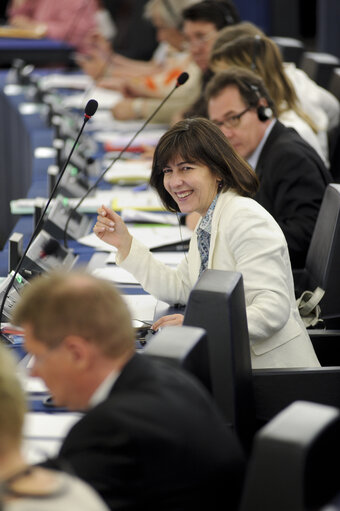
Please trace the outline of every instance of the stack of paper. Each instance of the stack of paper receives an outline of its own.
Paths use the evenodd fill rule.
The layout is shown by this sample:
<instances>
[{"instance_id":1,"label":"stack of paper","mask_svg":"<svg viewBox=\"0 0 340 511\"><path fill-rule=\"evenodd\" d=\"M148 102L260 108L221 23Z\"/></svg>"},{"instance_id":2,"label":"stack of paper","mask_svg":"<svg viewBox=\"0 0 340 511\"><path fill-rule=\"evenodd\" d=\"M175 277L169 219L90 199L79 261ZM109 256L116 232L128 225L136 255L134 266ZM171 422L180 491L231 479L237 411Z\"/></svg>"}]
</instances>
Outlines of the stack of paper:
<instances>
[{"instance_id":1,"label":"stack of paper","mask_svg":"<svg viewBox=\"0 0 340 511\"><path fill-rule=\"evenodd\" d=\"M192 231L186 227L181 226L181 228L172 226L152 226L154 227L146 226L142 226L138 227L129 227L129 231L133 237L134 237L150 249L153 249L175 244L190 240L192 235ZM96 248L99 250L111 252L116 252L116 248L106 243L100 239L93 233L83 237L78 240L82 244Z\"/></svg>"},{"instance_id":2,"label":"stack of paper","mask_svg":"<svg viewBox=\"0 0 340 511\"><path fill-rule=\"evenodd\" d=\"M116 162L109 171L106 172L104 179L109 182L114 183L134 183L145 182L149 181L151 173L151 162L138 160L134 161L125 161L121 160Z\"/></svg>"}]
</instances>

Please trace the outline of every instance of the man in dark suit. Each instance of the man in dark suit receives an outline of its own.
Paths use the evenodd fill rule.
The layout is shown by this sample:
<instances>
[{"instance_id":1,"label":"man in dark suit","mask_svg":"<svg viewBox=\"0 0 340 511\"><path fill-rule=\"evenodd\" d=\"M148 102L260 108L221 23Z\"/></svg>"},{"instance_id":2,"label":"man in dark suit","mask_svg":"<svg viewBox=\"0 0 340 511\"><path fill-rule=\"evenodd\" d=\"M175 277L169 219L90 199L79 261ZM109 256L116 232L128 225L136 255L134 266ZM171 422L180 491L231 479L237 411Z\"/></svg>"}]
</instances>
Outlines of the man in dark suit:
<instances>
[{"instance_id":1,"label":"man in dark suit","mask_svg":"<svg viewBox=\"0 0 340 511\"><path fill-rule=\"evenodd\" d=\"M25 334L25 348L36 358L31 373L42 378L52 393L54 402L74 410L84 410L85 414L66 436L57 458L51 465L70 466L78 476L86 481L98 491L112 510L190 510L223 508L236 511L243 477L243 457L238 443L213 405L209 396L196 380L185 372L166 364L157 363L142 354L135 354L134 332L126 303L111 284L84 273L58 273L40 277L27 286L14 314L13 322L23 326Z\"/></svg>"},{"instance_id":2,"label":"man in dark suit","mask_svg":"<svg viewBox=\"0 0 340 511\"><path fill-rule=\"evenodd\" d=\"M276 109L262 81L253 72L239 68L232 68L216 75L207 86L206 95L210 119L218 125L236 151L250 163L260 180L260 187L255 199L270 212L280 226L286 237L293 268L303 268L310 241L325 189L332 177L316 152L294 129L286 127L277 120Z\"/></svg>"}]
</instances>

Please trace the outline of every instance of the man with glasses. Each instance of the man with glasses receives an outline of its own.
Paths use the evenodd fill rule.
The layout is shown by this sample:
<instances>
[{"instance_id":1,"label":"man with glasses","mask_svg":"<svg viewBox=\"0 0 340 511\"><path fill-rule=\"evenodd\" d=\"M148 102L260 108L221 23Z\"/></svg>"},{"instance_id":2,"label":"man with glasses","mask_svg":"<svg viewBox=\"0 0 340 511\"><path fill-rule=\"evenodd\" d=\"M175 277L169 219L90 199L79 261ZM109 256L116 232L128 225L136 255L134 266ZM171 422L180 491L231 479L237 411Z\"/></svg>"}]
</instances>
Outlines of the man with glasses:
<instances>
[{"instance_id":1,"label":"man with glasses","mask_svg":"<svg viewBox=\"0 0 340 511\"><path fill-rule=\"evenodd\" d=\"M279 224L286 237L293 268L303 268L313 230L325 189L331 178L321 159L312 147L302 139L294 129L283 126L276 118L276 109L262 81L253 72L239 68L232 68L215 76L209 83L206 89L206 98L209 117L221 130L234 148L255 169L260 181L260 187L255 199L270 212Z\"/></svg>"}]
</instances>

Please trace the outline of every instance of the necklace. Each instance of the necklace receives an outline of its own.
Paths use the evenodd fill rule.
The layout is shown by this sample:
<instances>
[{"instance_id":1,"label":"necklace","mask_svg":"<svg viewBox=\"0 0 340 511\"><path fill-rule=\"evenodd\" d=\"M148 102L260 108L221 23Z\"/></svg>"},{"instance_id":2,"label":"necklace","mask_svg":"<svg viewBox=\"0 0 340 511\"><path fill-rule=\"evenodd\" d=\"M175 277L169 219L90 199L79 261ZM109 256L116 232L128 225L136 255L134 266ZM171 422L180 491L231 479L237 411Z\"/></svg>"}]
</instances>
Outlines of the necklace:
<instances>
[{"instance_id":1,"label":"necklace","mask_svg":"<svg viewBox=\"0 0 340 511\"><path fill-rule=\"evenodd\" d=\"M33 490L23 491L12 487L13 483L28 475L32 474L39 467L31 466L26 466L21 470L8 478L0 482L0 502L4 497L4 496L8 497L31 498L51 498L64 493L67 488L67 484L64 482L57 484L57 488L49 489L42 490L37 492ZM2 510L1 505L0 506L0 511Z\"/></svg>"},{"instance_id":2,"label":"necklace","mask_svg":"<svg viewBox=\"0 0 340 511\"><path fill-rule=\"evenodd\" d=\"M2 486L6 487L10 485L14 482L21 478L26 476L32 473L34 467L27 465L29 466L26 466L16 473L0 482Z\"/></svg>"}]
</instances>

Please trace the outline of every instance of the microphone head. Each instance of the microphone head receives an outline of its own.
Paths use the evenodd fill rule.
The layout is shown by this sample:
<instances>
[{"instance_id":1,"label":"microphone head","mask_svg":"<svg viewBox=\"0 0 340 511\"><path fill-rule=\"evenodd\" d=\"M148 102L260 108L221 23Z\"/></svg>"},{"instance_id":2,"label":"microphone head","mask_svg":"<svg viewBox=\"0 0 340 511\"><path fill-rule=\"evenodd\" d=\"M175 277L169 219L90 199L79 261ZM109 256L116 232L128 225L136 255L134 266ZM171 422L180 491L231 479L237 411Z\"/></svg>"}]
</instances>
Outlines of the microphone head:
<instances>
[{"instance_id":1,"label":"microphone head","mask_svg":"<svg viewBox=\"0 0 340 511\"><path fill-rule=\"evenodd\" d=\"M51 238L43 244L41 252L41 257L45 257L49 255L55 254L58 252L60 245L58 241L54 238Z\"/></svg>"},{"instance_id":2,"label":"microphone head","mask_svg":"<svg viewBox=\"0 0 340 511\"><path fill-rule=\"evenodd\" d=\"M183 85L189 78L189 74L187 72L183 72L178 76L177 81L176 87Z\"/></svg>"},{"instance_id":3,"label":"microphone head","mask_svg":"<svg viewBox=\"0 0 340 511\"><path fill-rule=\"evenodd\" d=\"M85 108L85 117L88 119L94 115L97 110L98 106L98 102L94 99L90 99L87 104Z\"/></svg>"}]
</instances>

